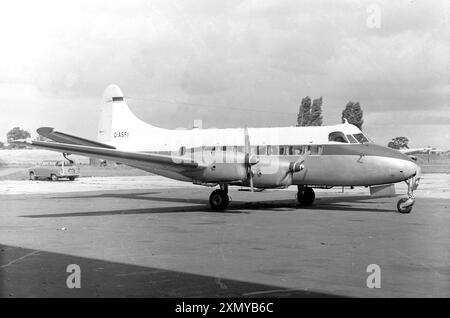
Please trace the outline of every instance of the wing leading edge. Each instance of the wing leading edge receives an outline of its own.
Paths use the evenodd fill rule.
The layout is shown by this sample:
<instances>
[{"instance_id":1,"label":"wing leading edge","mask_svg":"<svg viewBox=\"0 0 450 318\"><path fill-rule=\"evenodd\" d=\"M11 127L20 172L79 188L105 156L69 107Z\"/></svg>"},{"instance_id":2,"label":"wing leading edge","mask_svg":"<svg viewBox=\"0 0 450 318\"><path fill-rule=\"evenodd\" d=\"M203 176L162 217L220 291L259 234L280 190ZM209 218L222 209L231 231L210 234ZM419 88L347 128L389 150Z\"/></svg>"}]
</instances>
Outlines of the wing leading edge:
<instances>
[{"instance_id":1,"label":"wing leading edge","mask_svg":"<svg viewBox=\"0 0 450 318\"><path fill-rule=\"evenodd\" d=\"M187 158L148 153L132 152L106 148L62 143L37 141L30 141L16 141L12 143L26 144L33 147L41 148L53 151L80 155L90 157L98 158L118 162L145 170L158 169L169 169L175 172L180 172L204 168L205 166L197 162Z\"/></svg>"}]
</instances>

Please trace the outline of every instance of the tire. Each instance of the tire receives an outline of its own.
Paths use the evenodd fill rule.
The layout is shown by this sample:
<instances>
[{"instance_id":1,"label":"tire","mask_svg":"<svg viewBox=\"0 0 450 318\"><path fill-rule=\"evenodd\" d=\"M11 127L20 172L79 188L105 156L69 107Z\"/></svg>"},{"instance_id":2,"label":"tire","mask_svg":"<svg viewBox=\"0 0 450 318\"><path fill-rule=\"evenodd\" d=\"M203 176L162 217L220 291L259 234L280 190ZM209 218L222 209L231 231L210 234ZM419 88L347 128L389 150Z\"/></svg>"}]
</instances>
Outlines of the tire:
<instances>
[{"instance_id":1,"label":"tire","mask_svg":"<svg viewBox=\"0 0 450 318\"><path fill-rule=\"evenodd\" d=\"M74 181L76 177L69 177L67 178L71 181Z\"/></svg>"},{"instance_id":2,"label":"tire","mask_svg":"<svg viewBox=\"0 0 450 318\"><path fill-rule=\"evenodd\" d=\"M224 191L220 189L217 189L211 193L209 200L210 205L213 210L224 210L228 207L229 203L229 198L227 192Z\"/></svg>"},{"instance_id":3,"label":"tire","mask_svg":"<svg viewBox=\"0 0 450 318\"><path fill-rule=\"evenodd\" d=\"M54 174L51 174L50 177L51 180L54 181L58 181L58 177Z\"/></svg>"},{"instance_id":4,"label":"tire","mask_svg":"<svg viewBox=\"0 0 450 318\"><path fill-rule=\"evenodd\" d=\"M33 173L35 172L29 172L29 180L33 180L31 181L37 180L37 178L35 174Z\"/></svg>"},{"instance_id":5,"label":"tire","mask_svg":"<svg viewBox=\"0 0 450 318\"><path fill-rule=\"evenodd\" d=\"M315 200L315 193L313 189L309 187L303 187L303 189L298 191L297 195L297 199L301 206L308 206L312 205Z\"/></svg>"},{"instance_id":6,"label":"tire","mask_svg":"<svg viewBox=\"0 0 450 318\"><path fill-rule=\"evenodd\" d=\"M413 206L412 205L408 207L404 208L401 207L401 203L402 204L408 200L408 198L401 198L397 203L397 209L399 213L405 214L409 214L411 211Z\"/></svg>"}]
</instances>

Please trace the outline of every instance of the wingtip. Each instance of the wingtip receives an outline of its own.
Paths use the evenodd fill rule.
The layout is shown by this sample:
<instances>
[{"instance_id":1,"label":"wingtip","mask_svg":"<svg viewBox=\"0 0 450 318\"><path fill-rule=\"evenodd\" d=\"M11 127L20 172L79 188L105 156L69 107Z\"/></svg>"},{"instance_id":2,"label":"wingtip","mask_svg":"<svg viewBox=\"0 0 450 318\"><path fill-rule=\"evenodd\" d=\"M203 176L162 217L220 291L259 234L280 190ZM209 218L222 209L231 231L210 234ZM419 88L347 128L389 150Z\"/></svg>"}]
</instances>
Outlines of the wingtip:
<instances>
[{"instance_id":1,"label":"wingtip","mask_svg":"<svg viewBox=\"0 0 450 318\"><path fill-rule=\"evenodd\" d=\"M54 128L50 127L41 127L37 129L36 132L40 135L45 137L47 135L53 132L54 130Z\"/></svg>"}]
</instances>

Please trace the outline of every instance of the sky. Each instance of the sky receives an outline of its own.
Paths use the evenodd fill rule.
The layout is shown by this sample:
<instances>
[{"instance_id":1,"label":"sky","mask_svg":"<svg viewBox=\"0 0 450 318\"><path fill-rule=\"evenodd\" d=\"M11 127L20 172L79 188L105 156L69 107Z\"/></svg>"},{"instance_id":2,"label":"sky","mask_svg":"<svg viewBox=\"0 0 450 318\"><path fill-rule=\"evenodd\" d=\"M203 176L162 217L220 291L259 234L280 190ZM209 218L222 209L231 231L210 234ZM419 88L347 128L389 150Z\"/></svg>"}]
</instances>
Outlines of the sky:
<instances>
[{"instance_id":1,"label":"sky","mask_svg":"<svg viewBox=\"0 0 450 318\"><path fill-rule=\"evenodd\" d=\"M237 0L87 1L40 0L36 1L11 0L0 4L0 140L6 140L6 132L17 125L35 135L38 127L49 126L61 131L95 139L101 98L104 90L111 82L121 87L133 112L144 121L166 128L192 127L194 120L201 119L204 127L266 127L295 125L299 104L303 97L323 97L324 125L341 123L341 113L348 101L358 101L364 112L363 131L375 142L386 145L392 137L407 136L410 147L432 146L450 150L450 49L449 2L444 0L398 1Z\"/></svg>"}]
</instances>

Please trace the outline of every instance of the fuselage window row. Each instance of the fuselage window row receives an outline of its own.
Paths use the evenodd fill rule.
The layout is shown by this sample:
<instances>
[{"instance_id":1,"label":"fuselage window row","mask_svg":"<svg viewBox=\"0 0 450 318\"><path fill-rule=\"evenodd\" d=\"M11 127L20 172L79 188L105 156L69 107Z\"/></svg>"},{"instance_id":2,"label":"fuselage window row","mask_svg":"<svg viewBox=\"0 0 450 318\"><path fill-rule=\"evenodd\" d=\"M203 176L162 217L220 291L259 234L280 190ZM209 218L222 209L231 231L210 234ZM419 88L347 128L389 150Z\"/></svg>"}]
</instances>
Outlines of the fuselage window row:
<instances>
[{"instance_id":1,"label":"fuselage window row","mask_svg":"<svg viewBox=\"0 0 450 318\"><path fill-rule=\"evenodd\" d=\"M273 146L259 145L257 146L251 146L250 153L262 156L283 155L292 155L297 156L302 155L309 151L311 155L321 155L323 152L323 145L295 145L291 146L287 145L281 146ZM188 153L192 154L200 152L208 152L212 155L219 152L223 152L238 153L238 152L245 153L245 146L226 146L200 147L187 149L183 145L179 150L179 155L183 156Z\"/></svg>"}]
</instances>

